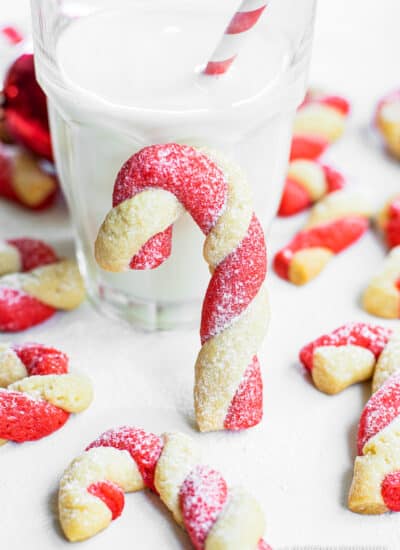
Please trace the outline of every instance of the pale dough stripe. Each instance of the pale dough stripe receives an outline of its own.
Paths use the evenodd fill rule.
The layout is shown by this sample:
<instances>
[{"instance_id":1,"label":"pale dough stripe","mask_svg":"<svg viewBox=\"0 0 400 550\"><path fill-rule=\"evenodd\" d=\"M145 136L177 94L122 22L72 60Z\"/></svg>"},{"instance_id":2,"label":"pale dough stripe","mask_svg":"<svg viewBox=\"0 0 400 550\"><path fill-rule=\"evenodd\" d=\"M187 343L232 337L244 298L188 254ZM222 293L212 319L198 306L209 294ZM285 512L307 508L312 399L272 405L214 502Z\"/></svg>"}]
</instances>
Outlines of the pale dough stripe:
<instances>
[{"instance_id":1,"label":"pale dough stripe","mask_svg":"<svg viewBox=\"0 0 400 550\"><path fill-rule=\"evenodd\" d=\"M368 312L372 314L383 318L396 319L400 318L400 288L396 285L400 279L400 246L394 247L384 261L380 272L372 278L363 295L362 301L364 309Z\"/></svg>"},{"instance_id":2,"label":"pale dough stripe","mask_svg":"<svg viewBox=\"0 0 400 550\"><path fill-rule=\"evenodd\" d=\"M9 273L19 272L22 267L22 263L20 254L17 248L11 245L4 240L0 240L0 277Z\"/></svg>"}]
</instances>

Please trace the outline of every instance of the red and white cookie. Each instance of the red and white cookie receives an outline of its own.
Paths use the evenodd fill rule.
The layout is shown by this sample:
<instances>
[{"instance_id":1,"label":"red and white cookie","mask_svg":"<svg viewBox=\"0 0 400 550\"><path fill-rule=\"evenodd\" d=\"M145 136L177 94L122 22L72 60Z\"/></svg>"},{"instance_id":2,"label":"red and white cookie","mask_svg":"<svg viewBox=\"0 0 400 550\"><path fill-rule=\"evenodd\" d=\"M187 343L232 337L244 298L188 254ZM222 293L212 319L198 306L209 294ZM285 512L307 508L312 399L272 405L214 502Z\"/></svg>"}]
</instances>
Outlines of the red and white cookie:
<instances>
[{"instance_id":1,"label":"red and white cookie","mask_svg":"<svg viewBox=\"0 0 400 550\"><path fill-rule=\"evenodd\" d=\"M350 104L346 99L340 96L326 95L317 91L309 91L304 101L298 110L295 118L290 158L291 160L302 159L316 159L324 152L329 145L337 140L344 132L346 120L350 111Z\"/></svg>"},{"instance_id":2,"label":"red and white cookie","mask_svg":"<svg viewBox=\"0 0 400 550\"><path fill-rule=\"evenodd\" d=\"M65 310L76 309L84 299L85 295L84 285L75 261L71 260L58 260L54 250L42 241L32 239L23 238L0 241L0 273L4 275L0 277L0 331L7 332L20 331L40 323L53 316L58 309Z\"/></svg>"},{"instance_id":3,"label":"red and white cookie","mask_svg":"<svg viewBox=\"0 0 400 550\"><path fill-rule=\"evenodd\" d=\"M266 250L263 229L254 213L250 188L243 173L219 154L179 144L171 143L146 147L127 160L118 174L113 190L113 208L107 215L99 231L95 245L96 260L103 269L114 272L130 269L151 269L157 267L168 258L171 248L172 225L183 211L187 210L205 235L204 256L209 265L212 276L204 298L200 332L202 345L195 367L195 387L194 391L196 418L201 431L246 429L259 423L262 417L262 382L257 353L266 332L268 319L268 306L264 282L266 274Z\"/></svg>"},{"instance_id":4,"label":"red and white cookie","mask_svg":"<svg viewBox=\"0 0 400 550\"><path fill-rule=\"evenodd\" d=\"M345 185L344 177L337 171L330 167L313 160L303 159L299 159L290 162L283 193L280 205L278 211L278 216L290 216L306 209L329 193L342 189Z\"/></svg>"},{"instance_id":5,"label":"red and white cookie","mask_svg":"<svg viewBox=\"0 0 400 550\"><path fill-rule=\"evenodd\" d=\"M400 511L400 331L387 329L362 323L351 323L317 339L303 348L300 353L300 358L306 368L310 370L317 387L327 393L336 393L350 384L368 379L373 375L372 390L373 394L364 409L360 419L357 442L358 452L354 467L354 475L349 494L348 505L353 512L364 514L380 514L389 510Z\"/></svg>"},{"instance_id":6,"label":"red and white cookie","mask_svg":"<svg viewBox=\"0 0 400 550\"><path fill-rule=\"evenodd\" d=\"M43 161L17 146L7 145L0 143L0 197L4 198L22 205L27 208L39 210L44 209L52 205L56 196L58 187L53 167L47 161Z\"/></svg>"},{"instance_id":7,"label":"red and white cookie","mask_svg":"<svg viewBox=\"0 0 400 550\"><path fill-rule=\"evenodd\" d=\"M0 344L0 393L0 445L8 441L21 442L37 440L50 434L62 427L69 417L70 413L77 413L86 409L92 401L92 385L86 377L68 373L68 358L64 353L56 349L38 344Z\"/></svg>"},{"instance_id":8,"label":"red and white cookie","mask_svg":"<svg viewBox=\"0 0 400 550\"><path fill-rule=\"evenodd\" d=\"M257 502L245 489L230 489L220 473L201 463L198 451L193 441L186 435L179 433L167 433L160 437L138 428L125 426L105 432L87 448L85 452L73 461L64 473L60 483L58 502L60 522L65 535L71 541L85 540L104 529L121 514L124 506L124 493L148 489L159 495L161 500L171 512L178 524L186 530L195 550L266 550L270 547L261 539L265 526L264 516Z\"/></svg>"},{"instance_id":9,"label":"red and white cookie","mask_svg":"<svg viewBox=\"0 0 400 550\"><path fill-rule=\"evenodd\" d=\"M302 348L299 354L299 358L304 367L310 372L314 383L317 388L327 394L334 394L338 393L350 385L370 379L374 370L376 362L389 340L393 330L383 327L360 322L356 323L349 323L340 327L328 334L319 337Z\"/></svg>"},{"instance_id":10,"label":"red and white cookie","mask_svg":"<svg viewBox=\"0 0 400 550\"><path fill-rule=\"evenodd\" d=\"M366 514L379 514L389 511L400 511L400 357L400 335L397 331L382 352L377 363L373 384L373 394L364 409L360 419L358 434L358 455L355 460L353 481L350 489L348 503L350 510L357 513Z\"/></svg>"},{"instance_id":11,"label":"red and white cookie","mask_svg":"<svg viewBox=\"0 0 400 550\"><path fill-rule=\"evenodd\" d=\"M400 90L396 90L391 92L379 101L376 109L374 121L376 127L380 133L384 141L386 148L391 155L400 160Z\"/></svg>"},{"instance_id":12,"label":"red and white cookie","mask_svg":"<svg viewBox=\"0 0 400 550\"><path fill-rule=\"evenodd\" d=\"M279 276L297 285L305 284L317 276L324 268L334 255L339 253L355 243L367 230L369 226L369 219L372 214L371 206L364 195L355 191L351 191L344 189L328 195L316 204L312 210L305 228L301 231L282 249L274 257L274 269Z\"/></svg>"}]
</instances>

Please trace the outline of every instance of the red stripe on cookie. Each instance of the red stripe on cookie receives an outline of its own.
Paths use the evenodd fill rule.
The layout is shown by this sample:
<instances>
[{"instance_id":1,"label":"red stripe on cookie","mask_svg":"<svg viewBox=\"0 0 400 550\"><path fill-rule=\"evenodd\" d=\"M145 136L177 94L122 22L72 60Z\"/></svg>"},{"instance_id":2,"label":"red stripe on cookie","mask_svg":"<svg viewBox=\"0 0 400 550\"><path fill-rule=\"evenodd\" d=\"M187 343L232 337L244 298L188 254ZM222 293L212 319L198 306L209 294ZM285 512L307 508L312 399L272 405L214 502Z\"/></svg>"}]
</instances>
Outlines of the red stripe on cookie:
<instances>
[{"instance_id":1,"label":"red stripe on cookie","mask_svg":"<svg viewBox=\"0 0 400 550\"><path fill-rule=\"evenodd\" d=\"M233 319L239 316L256 296L265 279L267 267L265 243L263 231L254 213L246 235L238 247L219 264L214 272L207 289L203 304L200 332L202 344L211 337L217 334L232 323Z\"/></svg>"},{"instance_id":2,"label":"red stripe on cookie","mask_svg":"<svg viewBox=\"0 0 400 550\"><path fill-rule=\"evenodd\" d=\"M112 515L112 520L114 520L121 515L125 504L124 492L118 485L110 481L100 481L90 485L87 489L88 492L94 496L100 498L109 509Z\"/></svg>"},{"instance_id":3,"label":"red stripe on cookie","mask_svg":"<svg viewBox=\"0 0 400 550\"><path fill-rule=\"evenodd\" d=\"M388 222L385 228L386 237L387 243L390 248L400 245L400 197L397 197L391 204L389 208Z\"/></svg>"},{"instance_id":4,"label":"red stripe on cookie","mask_svg":"<svg viewBox=\"0 0 400 550\"><path fill-rule=\"evenodd\" d=\"M325 175L328 193L330 193L341 189L345 187L345 180L342 174L329 166L325 165L321 165Z\"/></svg>"},{"instance_id":5,"label":"red stripe on cookie","mask_svg":"<svg viewBox=\"0 0 400 550\"><path fill-rule=\"evenodd\" d=\"M392 511L399 512L400 510L400 471L391 472L386 475L381 485L381 494L384 502L388 509Z\"/></svg>"},{"instance_id":6,"label":"red stripe on cookie","mask_svg":"<svg viewBox=\"0 0 400 550\"><path fill-rule=\"evenodd\" d=\"M309 194L305 187L290 178L287 177L280 204L278 211L278 215L283 217L286 216L290 216L303 210L312 204L312 202Z\"/></svg>"},{"instance_id":7,"label":"red stripe on cookie","mask_svg":"<svg viewBox=\"0 0 400 550\"><path fill-rule=\"evenodd\" d=\"M224 423L224 428L228 430L242 430L256 425L262 420L263 412L263 383L258 358L254 356L252 362L247 368L237 391L229 407Z\"/></svg>"},{"instance_id":8,"label":"red stripe on cookie","mask_svg":"<svg viewBox=\"0 0 400 550\"><path fill-rule=\"evenodd\" d=\"M371 396L364 409L360 419L358 434L358 454L361 455L363 448L367 441L391 423L400 413L400 374L395 374L389 378L381 388Z\"/></svg>"},{"instance_id":9,"label":"red stripe on cookie","mask_svg":"<svg viewBox=\"0 0 400 550\"><path fill-rule=\"evenodd\" d=\"M196 550L204 550L207 536L217 519L227 499L228 490L226 482L220 473L206 466L197 466L186 478L181 487L179 494L180 505L186 529Z\"/></svg>"},{"instance_id":10,"label":"red stripe on cookie","mask_svg":"<svg viewBox=\"0 0 400 550\"><path fill-rule=\"evenodd\" d=\"M18 442L31 441L36 440L49 435L63 426L69 417L69 413L53 405L42 399L36 399L24 393L7 390L0 390L0 438Z\"/></svg>"},{"instance_id":11,"label":"red stripe on cookie","mask_svg":"<svg viewBox=\"0 0 400 550\"><path fill-rule=\"evenodd\" d=\"M68 371L68 356L64 353L54 348L45 346L40 344L30 343L26 344L12 346L14 351L25 366L28 372L29 376L36 375L61 374L66 374Z\"/></svg>"},{"instance_id":12,"label":"red stripe on cookie","mask_svg":"<svg viewBox=\"0 0 400 550\"><path fill-rule=\"evenodd\" d=\"M8 287L0 286L0 331L14 332L19 331L38 324L50 318L57 310L41 302L35 298L30 296L22 291Z\"/></svg>"},{"instance_id":13,"label":"red stripe on cookie","mask_svg":"<svg viewBox=\"0 0 400 550\"><path fill-rule=\"evenodd\" d=\"M316 99L316 102L333 108L340 112L342 115L347 116L350 112L351 107L349 102L344 98L340 96L330 95L332 96L325 96Z\"/></svg>"},{"instance_id":14,"label":"red stripe on cookie","mask_svg":"<svg viewBox=\"0 0 400 550\"><path fill-rule=\"evenodd\" d=\"M303 159L314 160L321 156L329 144L328 140L319 136L315 136L303 135L298 134L293 136L291 145L290 160L291 161L299 159Z\"/></svg>"},{"instance_id":15,"label":"red stripe on cookie","mask_svg":"<svg viewBox=\"0 0 400 550\"><path fill-rule=\"evenodd\" d=\"M5 241L19 250L22 263L22 271L29 271L37 267L50 264L56 262L58 259L57 254L51 246L40 240L27 238L18 238L16 239L10 239Z\"/></svg>"}]
</instances>

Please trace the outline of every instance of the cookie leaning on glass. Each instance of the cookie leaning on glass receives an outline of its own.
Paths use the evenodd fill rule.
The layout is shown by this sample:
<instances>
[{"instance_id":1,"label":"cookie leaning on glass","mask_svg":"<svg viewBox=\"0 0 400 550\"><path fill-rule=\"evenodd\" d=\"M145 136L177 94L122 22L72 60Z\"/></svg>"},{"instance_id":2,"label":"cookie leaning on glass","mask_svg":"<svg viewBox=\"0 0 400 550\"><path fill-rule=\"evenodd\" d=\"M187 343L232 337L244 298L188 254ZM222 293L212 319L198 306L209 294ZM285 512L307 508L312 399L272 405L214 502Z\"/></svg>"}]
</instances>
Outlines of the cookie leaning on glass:
<instances>
[{"instance_id":1,"label":"cookie leaning on glass","mask_svg":"<svg viewBox=\"0 0 400 550\"><path fill-rule=\"evenodd\" d=\"M98 263L105 270L117 272L133 269L151 269L159 266L170 255L172 225L185 208L206 236L204 254L212 275L203 303L200 333L202 345L195 367L195 406L197 422L201 431L246 429L257 424L262 419L262 382L257 353L265 334L268 320L268 307L264 281L266 274L266 251L263 231L253 209L250 189L242 172L234 165L216 153L173 143L147 147L132 156L122 167L115 182L113 196L113 208L107 215L99 231L95 245L95 255Z\"/></svg>"}]
</instances>

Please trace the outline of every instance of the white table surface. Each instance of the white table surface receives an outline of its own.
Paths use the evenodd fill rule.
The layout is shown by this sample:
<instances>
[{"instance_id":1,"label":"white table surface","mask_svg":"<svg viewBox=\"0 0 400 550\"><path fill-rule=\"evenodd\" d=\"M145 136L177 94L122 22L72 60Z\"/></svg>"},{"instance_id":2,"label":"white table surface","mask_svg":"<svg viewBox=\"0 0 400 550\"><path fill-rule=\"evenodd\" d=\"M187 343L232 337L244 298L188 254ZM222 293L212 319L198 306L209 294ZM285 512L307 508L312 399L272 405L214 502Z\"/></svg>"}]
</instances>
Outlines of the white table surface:
<instances>
[{"instance_id":1,"label":"white table surface","mask_svg":"<svg viewBox=\"0 0 400 550\"><path fill-rule=\"evenodd\" d=\"M352 473L357 423L363 406L369 395L369 384L355 386L332 398L316 391L297 363L297 351L307 341L350 320L375 321L359 307L360 292L386 253L377 237L370 232L359 244L337 258L319 278L304 288L290 286L270 272L268 281L273 315L267 340L260 356L264 371L265 393L265 418L261 425L247 433L199 435L192 427L192 395L193 365L199 346L197 333L193 331L144 335L100 317L86 304L71 314L57 315L50 321L27 332L12 336L13 341L36 341L54 345L70 354L73 366L91 376L95 385L95 401L88 411L71 419L63 429L42 441L20 445L10 444L1 449L0 502L0 544L3 549L57 550L70 547L59 531L55 513L55 496L60 475L69 462L95 437L106 428L123 424L135 424L157 433L169 430L180 430L193 435L203 450L208 463L220 469L232 483L247 484L260 501L267 517L266 539L277 549L307 546L366 545L394 550L400 548L400 514L361 516L353 514L345 506ZM384 92L399 84L400 4L397 0L372 1L320 0L311 77L312 83L347 94L353 102L354 108L348 131L343 140L332 148L326 157L347 173L351 179L374 194L377 205L400 188L400 165L386 158L368 132L368 123L375 100ZM149 550L191 548L186 535L178 528L153 495L128 495L123 516L103 533L79 546L83 550L127 549L136 548ZM69 230L63 206L40 216L0 203L1 237L8 237L25 234L48 237L51 226L52 243L64 250L69 243ZM291 220L275 222L269 240L270 257L303 222L303 215ZM1 0L0 20L22 21L29 8L26 0ZM0 341L10 340L10 336L2 335Z\"/></svg>"}]
</instances>

